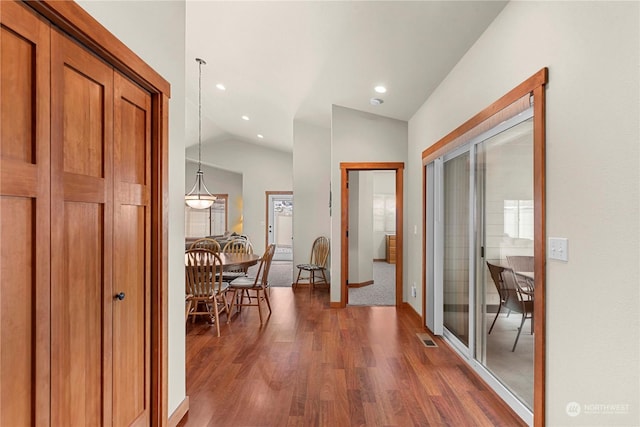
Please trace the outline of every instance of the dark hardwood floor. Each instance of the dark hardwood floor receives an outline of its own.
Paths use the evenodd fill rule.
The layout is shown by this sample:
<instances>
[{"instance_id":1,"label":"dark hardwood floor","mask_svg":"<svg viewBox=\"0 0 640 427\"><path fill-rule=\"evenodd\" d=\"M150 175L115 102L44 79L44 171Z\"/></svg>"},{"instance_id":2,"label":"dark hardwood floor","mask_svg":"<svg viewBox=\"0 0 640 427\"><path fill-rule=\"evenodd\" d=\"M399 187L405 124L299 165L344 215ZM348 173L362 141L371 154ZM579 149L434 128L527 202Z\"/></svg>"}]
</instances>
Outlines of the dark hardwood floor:
<instances>
[{"instance_id":1,"label":"dark hardwood floor","mask_svg":"<svg viewBox=\"0 0 640 427\"><path fill-rule=\"evenodd\" d=\"M272 288L271 295L273 314L260 328L256 307L246 307L226 325L226 316L222 316L221 337L217 339L215 327L200 321L187 323L187 394L190 399L190 410L178 426L426 426L430 425L467 426L521 426L525 425L446 345L437 339L438 348L425 348L415 334L422 331L419 319L412 310L389 307L348 307L344 309L330 309L327 290Z\"/></svg>"}]
</instances>

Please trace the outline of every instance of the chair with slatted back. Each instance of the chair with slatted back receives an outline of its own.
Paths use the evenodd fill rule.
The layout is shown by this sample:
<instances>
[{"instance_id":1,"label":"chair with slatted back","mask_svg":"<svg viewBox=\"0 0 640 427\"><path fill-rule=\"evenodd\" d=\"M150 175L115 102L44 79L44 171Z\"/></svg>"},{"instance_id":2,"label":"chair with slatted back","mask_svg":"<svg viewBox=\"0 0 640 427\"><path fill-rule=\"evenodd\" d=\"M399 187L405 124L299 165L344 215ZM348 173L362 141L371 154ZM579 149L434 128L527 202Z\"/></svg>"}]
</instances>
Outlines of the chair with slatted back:
<instances>
[{"instance_id":1,"label":"chair with slatted back","mask_svg":"<svg viewBox=\"0 0 640 427\"><path fill-rule=\"evenodd\" d=\"M202 238L197 240L192 243L189 249L205 249L210 250L214 252L220 252L221 248L219 243L215 240L210 238Z\"/></svg>"},{"instance_id":2,"label":"chair with slatted back","mask_svg":"<svg viewBox=\"0 0 640 427\"><path fill-rule=\"evenodd\" d=\"M231 240L225 244L222 250L223 253L246 253L253 254L253 247L247 238L236 238ZM247 272L247 267L229 267L224 271L223 276L223 280L229 282L239 277L246 276Z\"/></svg>"},{"instance_id":3,"label":"chair with slatted back","mask_svg":"<svg viewBox=\"0 0 640 427\"><path fill-rule=\"evenodd\" d=\"M186 293L192 296L191 300L193 305L190 312L193 317L194 323L196 315L208 315L211 321L215 322L217 331L217 336L220 336L220 326L219 316L221 312L226 312L229 316L229 308L226 295L229 285L222 280L222 263L218 254L214 252L204 249L191 249L186 251L186 266L185 270L186 278Z\"/></svg>"},{"instance_id":4,"label":"chair with slatted back","mask_svg":"<svg viewBox=\"0 0 640 427\"><path fill-rule=\"evenodd\" d=\"M508 265L516 272L534 272L534 256L514 256L510 255L506 257ZM516 275L516 278L521 287L522 287L528 291L533 291L534 285L533 281L524 277Z\"/></svg>"},{"instance_id":5,"label":"chair with slatted back","mask_svg":"<svg viewBox=\"0 0 640 427\"><path fill-rule=\"evenodd\" d=\"M490 334L502 308L505 308L522 314L522 318L515 341L513 345L512 352L514 351L518 342L522 328L526 319L531 319L531 332L533 335L533 323L534 305L533 294L522 289L517 282L515 274L511 268L495 265L487 262L488 267L493 281L500 295L501 302L494 320L488 333Z\"/></svg>"},{"instance_id":6,"label":"chair with slatted back","mask_svg":"<svg viewBox=\"0 0 640 427\"><path fill-rule=\"evenodd\" d=\"M266 303L270 316L271 312L271 307L268 292L268 277L272 260L275 252L275 245L270 243L262 257L255 277L240 277L232 281L229 285L229 289L233 291L229 313L232 313L234 306L238 308L238 312L244 306L257 306L261 325L263 323L262 304ZM230 322L230 314L227 321Z\"/></svg>"},{"instance_id":7,"label":"chair with slatted back","mask_svg":"<svg viewBox=\"0 0 640 427\"><path fill-rule=\"evenodd\" d=\"M316 239L315 240L312 246L309 264L299 264L296 266L299 271L296 280L293 284L293 287L297 286L301 280L308 280L309 286L311 290L318 284L324 284L329 285L325 272L329 253L329 240L325 237L321 236ZM316 281L316 273L321 273L320 281ZM302 277L303 272L307 273L308 277Z\"/></svg>"}]
</instances>

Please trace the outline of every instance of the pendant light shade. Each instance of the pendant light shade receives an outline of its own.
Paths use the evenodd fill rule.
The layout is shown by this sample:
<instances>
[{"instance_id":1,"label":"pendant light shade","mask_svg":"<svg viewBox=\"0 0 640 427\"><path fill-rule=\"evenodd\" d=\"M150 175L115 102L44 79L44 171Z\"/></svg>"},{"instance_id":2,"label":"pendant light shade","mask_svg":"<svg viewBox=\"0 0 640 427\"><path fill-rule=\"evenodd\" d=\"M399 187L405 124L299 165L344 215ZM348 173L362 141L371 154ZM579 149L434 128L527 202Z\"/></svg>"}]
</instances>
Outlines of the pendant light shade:
<instances>
[{"instance_id":1,"label":"pendant light shade","mask_svg":"<svg viewBox=\"0 0 640 427\"><path fill-rule=\"evenodd\" d=\"M185 195L185 201L188 206L195 209L205 209L211 207L216 198L216 197L209 192L204 182L204 175L201 169L201 138L202 116L201 90L202 64L206 65L205 61L197 57L196 60L199 64L199 125L198 148L198 169L196 173L196 180L190 192Z\"/></svg>"}]
</instances>

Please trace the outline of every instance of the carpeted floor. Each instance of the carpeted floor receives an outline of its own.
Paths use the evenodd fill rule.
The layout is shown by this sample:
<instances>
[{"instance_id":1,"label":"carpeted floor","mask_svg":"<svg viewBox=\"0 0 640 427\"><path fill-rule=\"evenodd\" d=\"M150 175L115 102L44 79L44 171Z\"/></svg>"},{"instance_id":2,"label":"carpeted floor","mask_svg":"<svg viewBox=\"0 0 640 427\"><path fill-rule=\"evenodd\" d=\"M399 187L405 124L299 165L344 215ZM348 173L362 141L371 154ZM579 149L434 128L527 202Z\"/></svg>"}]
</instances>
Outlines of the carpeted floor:
<instances>
[{"instance_id":1,"label":"carpeted floor","mask_svg":"<svg viewBox=\"0 0 640 427\"><path fill-rule=\"evenodd\" d=\"M374 262L373 265L374 284L358 288L353 288L349 289L349 305L367 305L384 306L395 305L395 265L384 262ZM294 268L291 261L274 261L272 263L269 275L270 286L277 287L290 287L295 279L294 274L297 275L297 269ZM255 275L258 266L254 266L249 269L248 275Z\"/></svg>"},{"instance_id":2,"label":"carpeted floor","mask_svg":"<svg viewBox=\"0 0 640 427\"><path fill-rule=\"evenodd\" d=\"M292 261L280 261L272 260L271 267L269 273L269 284L273 287L291 287L293 280L293 268ZM258 266L250 267L248 273L251 276L255 276Z\"/></svg>"},{"instance_id":3,"label":"carpeted floor","mask_svg":"<svg viewBox=\"0 0 640 427\"><path fill-rule=\"evenodd\" d=\"M385 262L373 262L373 274L374 284L358 288L349 288L349 305L369 305L384 306L395 305L395 264L389 264Z\"/></svg>"}]
</instances>

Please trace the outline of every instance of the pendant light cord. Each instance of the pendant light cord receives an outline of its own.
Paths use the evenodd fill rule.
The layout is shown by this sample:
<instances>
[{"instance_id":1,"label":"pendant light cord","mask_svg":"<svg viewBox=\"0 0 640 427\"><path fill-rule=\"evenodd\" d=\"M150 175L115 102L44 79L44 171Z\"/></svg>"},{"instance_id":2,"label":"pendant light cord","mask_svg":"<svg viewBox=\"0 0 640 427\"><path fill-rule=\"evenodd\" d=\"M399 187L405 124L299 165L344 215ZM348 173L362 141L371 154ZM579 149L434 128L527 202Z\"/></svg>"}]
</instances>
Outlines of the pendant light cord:
<instances>
[{"instance_id":1,"label":"pendant light cord","mask_svg":"<svg viewBox=\"0 0 640 427\"><path fill-rule=\"evenodd\" d=\"M196 58L199 64L199 165L198 170L201 171L201 144L202 110L202 106L201 97L202 91L201 87L202 73L202 65L207 63L205 61L199 58Z\"/></svg>"}]
</instances>

